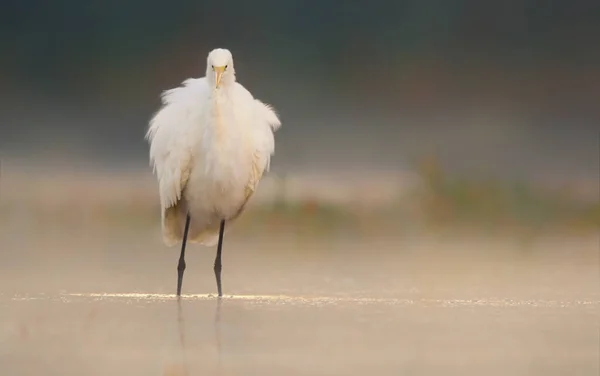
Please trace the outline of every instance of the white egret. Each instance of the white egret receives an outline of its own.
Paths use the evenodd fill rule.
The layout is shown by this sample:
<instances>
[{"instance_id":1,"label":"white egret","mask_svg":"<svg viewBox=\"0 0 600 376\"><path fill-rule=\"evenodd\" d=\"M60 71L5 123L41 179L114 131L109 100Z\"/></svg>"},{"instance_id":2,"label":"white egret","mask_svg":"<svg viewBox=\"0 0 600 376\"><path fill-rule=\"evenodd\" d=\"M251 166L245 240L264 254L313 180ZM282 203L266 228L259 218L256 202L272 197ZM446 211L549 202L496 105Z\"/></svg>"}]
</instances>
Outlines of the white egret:
<instances>
[{"instance_id":1,"label":"white egret","mask_svg":"<svg viewBox=\"0 0 600 376\"><path fill-rule=\"evenodd\" d=\"M161 206L161 223L163 240L167 246L172 246L181 241L181 250L178 266L177 296L180 296L185 265L185 249L187 241L208 246L218 245L214 269L219 298L222 296L221 277L221 257L225 225L238 217L255 190L264 172L268 171L271 157L274 153L274 131L280 127L281 123L272 107L254 98L250 92L236 81L232 55L228 49L214 49L207 56L206 77L186 79L180 87L164 91L162 95L162 106L150 121L146 137L150 145L150 160L158 181Z\"/></svg>"}]
</instances>

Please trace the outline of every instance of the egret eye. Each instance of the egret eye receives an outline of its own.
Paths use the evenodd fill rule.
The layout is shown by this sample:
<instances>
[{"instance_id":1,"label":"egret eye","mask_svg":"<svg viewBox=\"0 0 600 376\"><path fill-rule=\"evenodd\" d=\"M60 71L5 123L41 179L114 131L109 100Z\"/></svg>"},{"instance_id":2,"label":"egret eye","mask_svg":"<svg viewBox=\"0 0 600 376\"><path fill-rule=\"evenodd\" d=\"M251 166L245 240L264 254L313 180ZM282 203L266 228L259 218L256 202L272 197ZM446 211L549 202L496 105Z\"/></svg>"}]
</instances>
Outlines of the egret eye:
<instances>
[{"instance_id":1,"label":"egret eye","mask_svg":"<svg viewBox=\"0 0 600 376\"><path fill-rule=\"evenodd\" d=\"M214 65L211 65L212 69L213 71L214 69Z\"/></svg>"},{"instance_id":2,"label":"egret eye","mask_svg":"<svg viewBox=\"0 0 600 376\"><path fill-rule=\"evenodd\" d=\"M228 67L228 65L225 65L225 69L229 68Z\"/></svg>"}]
</instances>

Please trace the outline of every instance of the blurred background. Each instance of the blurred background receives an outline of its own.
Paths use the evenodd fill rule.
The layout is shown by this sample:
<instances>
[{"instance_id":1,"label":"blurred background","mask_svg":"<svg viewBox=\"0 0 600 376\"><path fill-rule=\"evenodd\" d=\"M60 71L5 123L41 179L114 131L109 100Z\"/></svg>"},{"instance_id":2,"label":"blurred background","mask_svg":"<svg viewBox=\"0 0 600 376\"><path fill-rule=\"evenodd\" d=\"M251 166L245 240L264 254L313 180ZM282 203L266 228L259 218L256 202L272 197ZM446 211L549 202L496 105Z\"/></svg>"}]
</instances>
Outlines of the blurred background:
<instances>
[{"instance_id":1,"label":"blurred background","mask_svg":"<svg viewBox=\"0 0 600 376\"><path fill-rule=\"evenodd\" d=\"M68 201L87 184L113 202L118 194L108 187L121 186L123 200L149 198L145 206L158 204L148 164L148 148L144 138L148 121L158 108L160 91L179 85L185 78L204 76L206 53L217 46L233 51L239 80L259 98L275 105L285 126L276 134L277 147L271 175L266 178L260 196L277 200L295 198L390 204L418 182L436 185L437 202L460 199L456 195L472 197L480 189L486 201L495 199L490 189L505 190L503 200L527 199L532 183L593 201L598 201L600 92L600 3L592 1L383 1L365 2L255 1L249 2L163 1L36 1L4 2L0 13L3 50L0 60L0 155L2 159L2 207L11 206L10 193L32 195L35 189L44 191L48 201L57 202L53 195L65 194ZM44 183L18 183L33 178L44 179ZM506 211L509 202L487 211ZM65 179L84 185L69 189ZM455 216L468 208L456 207ZM447 201L446 206L467 204ZM589 215L598 220L597 208Z\"/></svg>"},{"instance_id":2,"label":"blurred background","mask_svg":"<svg viewBox=\"0 0 600 376\"><path fill-rule=\"evenodd\" d=\"M271 165L247 211L226 236L223 266L224 293L239 296L223 302L223 364L244 374L280 370L279 374L345 374L404 370L410 374L491 374L531 375L598 374L598 339L600 192L600 1L510 0L281 1L13 0L0 4L0 317L0 365L14 374L148 374L156 370L158 347L178 352L168 339L176 329L163 330L165 323L175 323L174 306L134 304L68 297L69 293L175 293L176 247L168 250L161 240L158 189L148 161L147 123L160 106L160 93L191 77L204 76L208 51L219 46L230 49L234 55L238 80L258 98L274 106L282 120ZM186 325L188 345L193 347L198 369L206 367L207 349L220 349L205 333L213 333L213 300L189 302ZM213 250L190 245L183 294L214 292ZM338 296L354 299L385 297L393 303L339 303L323 308L318 305ZM36 301L11 297L45 293Z\"/></svg>"}]
</instances>

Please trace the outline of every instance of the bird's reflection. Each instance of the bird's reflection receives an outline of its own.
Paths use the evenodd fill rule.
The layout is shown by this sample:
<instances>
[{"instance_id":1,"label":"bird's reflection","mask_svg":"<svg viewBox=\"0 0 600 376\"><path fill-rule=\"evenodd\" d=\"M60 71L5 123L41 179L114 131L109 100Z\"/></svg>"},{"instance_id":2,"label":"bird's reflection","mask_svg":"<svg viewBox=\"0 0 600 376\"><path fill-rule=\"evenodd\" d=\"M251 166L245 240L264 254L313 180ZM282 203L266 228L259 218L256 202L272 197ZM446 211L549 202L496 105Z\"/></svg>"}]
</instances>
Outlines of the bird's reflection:
<instances>
[{"instance_id":1,"label":"bird's reflection","mask_svg":"<svg viewBox=\"0 0 600 376\"><path fill-rule=\"evenodd\" d=\"M177 322L179 338L179 342L181 350L181 362L175 366L171 366L165 369L164 376L186 376L190 375L189 367L187 357L187 350L185 336L185 324L182 299L177 299ZM217 297L215 308L214 326L215 330L215 341L217 353L217 370L218 374L222 374L221 347L221 311L222 299Z\"/></svg>"},{"instance_id":2,"label":"bird's reflection","mask_svg":"<svg viewBox=\"0 0 600 376\"><path fill-rule=\"evenodd\" d=\"M221 352L221 309L222 299L217 297L217 301L215 313L215 320L214 324L215 330L215 336L217 352L218 362L218 369L219 375L222 371Z\"/></svg>"},{"instance_id":3,"label":"bird's reflection","mask_svg":"<svg viewBox=\"0 0 600 376\"><path fill-rule=\"evenodd\" d=\"M163 376L187 376L191 373L189 373L187 358L186 353L185 328L185 324L184 320L182 303L179 298L177 301L177 326L178 330L181 360L178 362L174 362L169 361L166 365L163 372Z\"/></svg>"},{"instance_id":4,"label":"bird's reflection","mask_svg":"<svg viewBox=\"0 0 600 376\"><path fill-rule=\"evenodd\" d=\"M172 365L164 371L164 376L185 376L189 375L188 363L186 354L185 329L185 322L183 316L183 309L181 299L177 299L177 324L179 335L179 339L181 350L181 360L180 364Z\"/></svg>"}]
</instances>

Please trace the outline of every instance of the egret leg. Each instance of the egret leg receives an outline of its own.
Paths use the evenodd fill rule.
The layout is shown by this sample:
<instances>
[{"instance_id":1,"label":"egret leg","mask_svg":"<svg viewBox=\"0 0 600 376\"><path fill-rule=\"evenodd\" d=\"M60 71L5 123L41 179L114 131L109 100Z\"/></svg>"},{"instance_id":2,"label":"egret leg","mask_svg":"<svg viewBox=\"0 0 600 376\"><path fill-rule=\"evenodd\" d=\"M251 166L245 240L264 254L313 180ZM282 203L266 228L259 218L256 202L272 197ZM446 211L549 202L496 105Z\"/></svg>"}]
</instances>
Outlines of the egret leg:
<instances>
[{"instance_id":1,"label":"egret leg","mask_svg":"<svg viewBox=\"0 0 600 376\"><path fill-rule=\"evenodd\" d=\"M222 267L221 259L222 249L223 238L225 223L223 219L220 224L219 237L218 241L217 252L214 264L214 271L216 279L217 286L218 292L218 297L222 297L221 273Z\"/></svg>"},{"instance_id":2,"label":"egret leg","mask_svg":"<svg viewBox=\"0 0 600 376\"><path fill-rule=\"evenodd\" d=\"M186 221L185 226L182 242L182 246L177 268L178 273L177 290L177 296L179 297L181 294L181 290L184 272L186 267L185 258L185 250L190 222L190 216L189 213L186 217Z\"/></svg>"}]
</instances>

